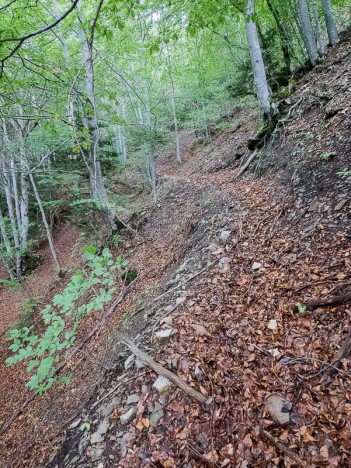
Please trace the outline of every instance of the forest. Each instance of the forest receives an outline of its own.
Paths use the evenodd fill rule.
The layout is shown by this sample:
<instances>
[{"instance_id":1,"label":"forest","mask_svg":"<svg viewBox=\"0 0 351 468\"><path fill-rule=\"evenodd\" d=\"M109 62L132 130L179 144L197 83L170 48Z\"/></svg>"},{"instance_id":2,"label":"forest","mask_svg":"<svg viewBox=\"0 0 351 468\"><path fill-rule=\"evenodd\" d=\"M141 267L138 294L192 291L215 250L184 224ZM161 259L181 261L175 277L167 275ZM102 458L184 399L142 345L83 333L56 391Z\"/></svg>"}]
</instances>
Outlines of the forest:
<instances>
[{"instance_id":1,"label":"forest","mask_svg":"<svg viewBox=\"0 0 351 468\"><path fill-rule=\"evenodd\" d=\"M198 467L351 466L351 309L350 206L351 194L351 1L343 0L0 0L0 421L0 467Z\"/></svg>"}]
</instances>

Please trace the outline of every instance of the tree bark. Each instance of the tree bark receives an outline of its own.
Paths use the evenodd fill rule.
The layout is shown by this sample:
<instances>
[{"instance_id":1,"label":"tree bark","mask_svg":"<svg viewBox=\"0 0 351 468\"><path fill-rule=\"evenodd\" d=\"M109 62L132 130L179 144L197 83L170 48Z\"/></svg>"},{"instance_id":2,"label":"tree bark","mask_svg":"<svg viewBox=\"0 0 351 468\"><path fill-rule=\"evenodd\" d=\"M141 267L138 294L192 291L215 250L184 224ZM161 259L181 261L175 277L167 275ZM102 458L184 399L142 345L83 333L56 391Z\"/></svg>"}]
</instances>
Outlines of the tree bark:
<instances>
[{"instance_id":1,"label":"tree bark","mask_svg":"<svg viewBox=\"0 0 351 468\"><path fill-rule=\"evenodd\" d=\"M291 58L289 44L290 41L288 36L285 31L284 26L280 18L277 10L273 4L271 0L266 0L268 7L271 12L276 24L280 39L282 52L284 60L285 72L288 76L291 72Z\"/></svg>"},{"instance_id":2,"label":"tree bark","mask_svg":"<svg viewBox=\"0 0 351 468\"><path fill-rule=\"evenodd\" d=\"M327 31L329 40L329 44L333 47L339 43L339 37L334 18L333 14L330 0L321 0L323 11L324 14L327 27Z\"/></svg>"},{"instance_id":3,"label":"tree bark","mask_svg":"<svg viewBox=\"0 0 351 468\"><path fill-rule=\"evenodd\" d=\"M317 46L314 35L309 13L307 4L306 0L298 0L298 10L304 42L306 47L310 63L313 67L317 64L319 57Z\"/></svg>"},{"instance_id":4,"label":"tree bark","mask_svg":"<svg viewBox=\"0 0 351 468\"><path fill-rule=\"evenodd\" d=\"M265 120L269 120L272 115L272 111L270 101L270 91L267 80L265 67L264 65L261 48L259 42L256 22L252 19L255 12L254 5L254 0L247 0L247 3L245 13L245 25L251 60L254 76L254 81L260 109L262 115Z\"/></svg>"}]
</instances>

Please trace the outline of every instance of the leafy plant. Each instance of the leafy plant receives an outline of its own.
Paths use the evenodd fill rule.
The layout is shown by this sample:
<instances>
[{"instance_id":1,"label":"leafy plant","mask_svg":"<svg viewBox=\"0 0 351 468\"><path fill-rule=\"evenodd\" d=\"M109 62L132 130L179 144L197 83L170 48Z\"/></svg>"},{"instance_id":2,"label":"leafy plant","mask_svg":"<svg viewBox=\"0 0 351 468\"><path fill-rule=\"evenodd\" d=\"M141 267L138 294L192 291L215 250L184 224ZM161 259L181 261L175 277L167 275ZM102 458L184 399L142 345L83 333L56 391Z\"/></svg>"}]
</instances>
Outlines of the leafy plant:
<instances>
[{"instance_id":1,"label":"leafy plant","mask_svg":"<svg viewBox=\"0 0 351 468\"><path fill-rule=\"evenodd\" d=\"M325 160L329 160L337 155L337 153L335 152L325 152L327 153L322 153L320 156L320 158Z\"/></svg>"},{"instance_id":2,"label":"leafy plant","mask_svg":"<svg viewBox=\"0 0 351 468\"><path fill-rule=\"evenodd\" d=\"M302 314L307 310L307 307L304 305L300 303L296 303L295 305L299 313Z\"/></svg>"},{"instance_id":3,"label":"leafy plant","mask_svg":"<svg viewBox=\"0 0 351 468\"><path fill-rule=\"evenodd\" d=\"M87 263L84 269L75 272L64 290L53 297L52 304L47 305L40 313L46 326L44 333L40 336L34 333L33 326L13 329L9 333L9 339L13 341L9 348L14 354L6 360L7 365L12 365L24 360L28 360L27 372L33 373L26 386L42 395L58 380L69 385L71 376L64 376L57 379L56 372L57 365L60 359L60 353L72 347L76 339L76 333L80 322L89 312L102 310L105 304L111 300L116 288L114 287L116 271L122 272L128 261L119 256L113 261L111 252L105 248L101 255L97 255L97 249L93 246L88 246L83 248L85 259ZM92 294L89 300L82 304L82 299L88 292Z\"/></svg>"}]
</instances>

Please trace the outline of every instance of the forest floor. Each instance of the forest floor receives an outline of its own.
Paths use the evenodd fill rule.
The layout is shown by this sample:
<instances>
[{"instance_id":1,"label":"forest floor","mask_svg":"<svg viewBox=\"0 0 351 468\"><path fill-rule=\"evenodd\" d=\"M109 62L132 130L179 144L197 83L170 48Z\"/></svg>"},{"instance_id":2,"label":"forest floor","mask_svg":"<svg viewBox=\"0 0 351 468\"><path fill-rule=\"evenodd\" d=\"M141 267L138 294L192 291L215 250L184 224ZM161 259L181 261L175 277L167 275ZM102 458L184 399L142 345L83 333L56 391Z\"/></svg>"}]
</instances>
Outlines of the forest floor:
<instances>
[{"instance_id":1,"label":"forest floor","mask_svg":"<svg viewBox=\"0 0 351 468\"><path fill-rule=\"evenodd\" d=\"M148 209L137 233L125 234L122 253L139 274L130 292L89 343L67 365L74 375L71 386L58 385L44 396L35 398L16 413L31 395L25 388L25 367L6 368L3 363L8 351L3 347L0 366L1 416L0 467L23 467L195 467L351 466L351 386L349 353L336 362L350 333L351 302L308 310L301 306L296 313L296 303L307 304L312 300L351 293L350 220L351 178L339 173L350 169L351 135L351 109L350 38L346 36L344 42L329 54L326 61L302 78L291 100L290 109L271 139L267 141L249 175L237 181L238 167L246 156L246 143L256 124L256 113L250 109L240 109L230 118L238 124L215 136L209 145L201 147L191 133L182 135L183 163L179 168L170 155L162 155L157 162L159 183L157 207ZM152 387L158 375L129 354L113 333L118 327L154 358L205 396L209 404L202 405L174 385L162 394ZM87 317L80 331L81 340L99 318L97 313ZM171 338L161 340L156 335L161 329L171 329ZM9 293L6 304L2 301L2 315L16 298ZM31 277L37 282L40 274L38 269Z\"/></svg>"}]
</instances>

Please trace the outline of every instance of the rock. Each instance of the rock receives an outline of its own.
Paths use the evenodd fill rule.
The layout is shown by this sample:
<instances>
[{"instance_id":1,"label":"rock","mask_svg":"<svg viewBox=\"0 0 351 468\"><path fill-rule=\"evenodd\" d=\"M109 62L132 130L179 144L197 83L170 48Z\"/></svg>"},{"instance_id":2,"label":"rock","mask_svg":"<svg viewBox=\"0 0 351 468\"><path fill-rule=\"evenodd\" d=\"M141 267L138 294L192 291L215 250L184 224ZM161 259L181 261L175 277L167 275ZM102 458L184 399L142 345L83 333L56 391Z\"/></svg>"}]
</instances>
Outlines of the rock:
<instances>
[{"instance_id":1,"label":"rock","mask_svg":"<svg viewBox=\"0 0 351 468\"><path fill-rule=\"evenodd\" d=\"M211 243L208 247L208 248L212 253L216 251L217 251L217 250L219 247L219 245L214 243Z\"/></svg>"},{"instance_id":2,"label":"rock","mask_svg":"<svg viewBox=\"0 0 351 468\"><path fill-rule=\"evenodd\" d=\"M278 326L277 321L273 319L269 320L269 321L267 325L268 328L272 330L276 330Z\"/></svg>"},{"instance_id":3,"label":"rock","mask_svg":"<svg viewBox=\"0 0 351 468\"><path fill-rule=\"evenodd\" d=\"M141 361L142 360L136 359L135 364L135 368L138 370L145 368L145 364Z\"/></svg>"},{"instance_id":4,"label":"rock","mask_svg":"<svg viewBox=\"0 0 351 468\"><path fill-rule=\"evenodd\" d=\"M227 230L224 230L220 233L220 237L221 241L226 242L230 236L231 232L232 231Z\"/></svg>"},{"instance_id":5,"label":"rock","mask_svg":"<svg viewBox=\"0 0 351 468\"><path fill-rule=\"evenodd\" d=\"M283 408L287 403L283 396L276 394L272 394L267 400L265 408L270 415L273 421L281 425L284 425L290 422L290 416L289 412L282 412Z\"/></svg>"},{"instance_id":6,"label":"rock","mask_svg":"<svg viewBox=\"0 0 351 468\"><path fill-rule=\"evenodd\" d=\"M224 271L228 271L229 269L230 260L229 257L222 257L219 261L219 267Z\"/></svg>"},{"instance_id":7,"label":"rock","mask_svg":"<svg viewBox=\"0 0 351 468\"><path fill-rule=\"evenodd\" d=\"M203 379L203 373L198 365L196 365L194 373L196 378L197 378L198 381L202 381Z\"/></svg>"},{"instance_id":8,"label":"rock","mask_svg":"<svg viewBox=\"0 0 351 468\"><path fill-rule=\"evenodd\" d=\"M70 429L74 429L75 428L80 424L81 420L82 419L79 419L75 421L69 426Z\"/></svg>"},{"instance_id":9,"label":"rock","mask_svg":"<svg viewBox=\"0 0 351 468\"><path fill-rule=\"evenodd\" d=\"M153 387L153 388L161 393L165 392L170 388L171 384L170 380L163 376L159 376L157 380L154 382Z\"/></svg>"},{"instance_id":10,"label":"rock","mask_svg":"<svg viewBox=\"0 0 351 468\"><path fill-rule=\"evenodd\" d=\"M131 407L128 412L122 415L121 414L120 421L121 423L125 425L129 423L134 417L137 411L137 407Z\"/></svg>"},{"instance_id":11,"label":"rock","mask_svg":"<svg viewBox=\"0 0 351 468\"><path fill-rule=\"evenodd\" d=\"M104 468L104 466L102 462L99 463L97 468Z\"/></svg>"},{"instance_id":12,"label":"rock","mask_svg":"<svg viewBox=\"0 0 351 468\"><path fill-rule=\"evenodd\" d=\"M254 262L252 265L252 270L257 270L261 268L262 266L262 264L258 262Z\"/></svg>"},{"instance_id":13,"label":"rock","mask_svg":"<svg viewBox=\"0 0 351 468\"><path fill-rule=\"evenodd\" d=\"M178 332L177 329L171 328L167 328L167 329L156 332L155 335L157 338L157 339L161 341L166 340L177 333Z\"/></svg>"},{"instance_id":14,"label":"rock","mask_svg":"<svg viewBox=\"0 0 351 468\"><path fill-rule=\"evenodd\" d=\"M192 259L187 259L184 263L179 266L177 270L177 273L181 273L182 272L186 269L187 265L191 260Z\"/></svg>"},{"instance_id":15,"label":"rock","mask_svg":"<svg viewBox=\"0 0 351 468\"><path fill-rule=\"evenodd\" d=\"M133 354L129 356L125 362L124 365L125 370L126 370L130 369L133 365L135 360L135 356Z\"/></svg>"},{"instance_id":16,"label":"rock","mask_svg":"<svg viewBox=\"0 0 351 468\"><path fill-rule=\"evenodd\" d=\"M177 306L185 302L186 298L185 296L181 296L183 297L178 297L176 300L176 304Z\"/></svg>"},{"instance_id":17,"label":"rock","mask_svg":"<svg viewBox=\"0 0 351 468\"><path fill-rule=\"evenodd\" d=\"M109 422L108 419L104 419L99 425L97 431L91 435L90 442L92 444L100 443L104 440L104 436L108 430L109 426Z\"/></svg>"},{"instance_id":18,"label":"rock","mask_svg":"<svg viewBox=\"0 0 351 468\"><path fill-rule=\"evenodd\" d=\"M145 394L149 392L149 388L145 385L142 385L141 391L144 395Z\"/></svg>"},{"instance_id":19,"label":"rock","mask_svg":"<svg viewBox=\"0 0 351 468\"><path fill-rule=\"evenodd\" d=\"M113 411L116 406L120 404L120 399L116 398L114 398L111 402L105 405L102 405L98 410L99 413L105 418L107 418Z\"/></svg>"},{"instance_id":20,"label":"rock","mask_svg":"<svg viewBox=\"0 0 351 468\"><path fill-rule=\"evenodd\" d=\"M173 318L171 317L167 317L163 318L160 322L160 324L165 324L171 326L173 322Z\"/></svg>"},{"instance_id":21,"label":"rock","mask_svg":"<svg viewBox=\"0 0 351 468\"><path fill-rule=\"evenodd\" d=\"M104 446L100 444L100 445L91 448L91 449L88 453L89 456L93 462L96 461L100 460L102 458L104 451Z\"/></svg>"},{"instance_id":22,"label":"rock","mask_svg":"<svg viewBox=\"0 0 351 468\"><path fill-rule=\"evenodd\" d=\"M171 312L173 310L174 306L170 305L164 308L165 313L166 312Z\"/></svg>"},{"instance_id":23,"label":"rock","mask_svg":"<svg viewBox=\"0 0 351 468\"><path fill-rule=\"evenodd\" d=\"M208 332L204 326L197 324L191 324L192 328L194 329L196 334L200 336L211 336L209 332Z\"/></svg>"},{"instance_id":24,"label":"rock","mask_svg":"<svg viewBox=\"0 0 351 468\"><path fill-rule=\"evenodd\" d=\"M151 414L150 419L150 426L155 428L157 425L160 419L163 417L164 413L163 408L156 410Z\"/></svg>"},{"instance_id":25,"label":"rock","mask_svg":"<svg viewBox=\"0 0 351 468\"><path fill-rule=\"evenodd\" d=\"M127 400L127 405L134 404L134 403L138 403L140 399L140 396L137 394L133 394L129 396Z\"/></svg>"}]
</instances>

